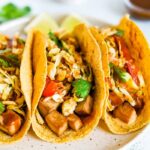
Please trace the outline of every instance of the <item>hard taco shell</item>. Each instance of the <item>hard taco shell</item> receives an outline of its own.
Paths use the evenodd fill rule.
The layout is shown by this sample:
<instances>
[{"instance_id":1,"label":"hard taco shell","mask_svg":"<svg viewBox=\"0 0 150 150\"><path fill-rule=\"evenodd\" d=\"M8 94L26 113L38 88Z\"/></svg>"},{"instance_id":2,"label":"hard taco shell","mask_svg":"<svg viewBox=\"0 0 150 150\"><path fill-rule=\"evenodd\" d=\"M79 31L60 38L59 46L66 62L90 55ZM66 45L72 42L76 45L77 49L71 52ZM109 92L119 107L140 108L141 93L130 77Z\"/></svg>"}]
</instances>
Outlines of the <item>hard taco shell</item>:
<instances>
[{"instance_id":1,"label":"hard taco shell","mask_svg":"<svg viewBox=\"0 0 150 150\"><path fill-rule=\"evenodd\" d=\"M101 57L101 55L98 44L96 42L89 29L83 24L81 24L76 27L73 33L73 34L78 41L82 51L85 57L87 62L91 65L93 71L95 83L95 87L94 100L93 110L90 116L86 118L86 122L85 120L84 125L79 131L74 131L70 129L66 130L63 135L59 137L49 129L47 125L45 124L42 125L37 121L35 113L39 112L38 111L37 107L39 100L41 97L45 84L47 72L47 61L45 47L46 49L46 43L47 39L44 35L37 31L35 31L34 35L33 56L33 64L35 73L34 78L34 90L32 108L33 117L32 118L32 127L37 136L42 139L49 142L55 142L59 143L66 142L82 138L94 129L97 125L102 115L102 113L104 102L105 93L104 78L104 74L102 70Z\"/></svg>"},{"instance_id":2,"label":"hard taco shell","mask_svg":"<svg viewBox=\"0 0 150 150\"><path fill-rule=\"evenodd\" d=\"M11 136L8 135L1 131L0 132L0 143L6 144L10 144L18 141L22 139L29 129L31 124L31 107L32 89L32 77L31 54L33 34L32 32L29 32L27 38L24 50L22 57L20 69L20 77L21 89L23 93L27 107L26 110L26 114L25 119L21 127L21 128L15 135Z\"/></svg>"},{"instance_id":3,"label":"hard taco shell","mask_svg":"<svg viewBox=\"0 0 150 150\"><path fill-rule=\"evenodd\" d=\"M123 37L126 42L129 49L129 51L132 57L135 61L135 63L139 68L141 71L145 81L145 85L146 85L144 89L145 94L144 101L144 107L138 116L136 121L135 122L131 124L127 124L114 117L107 112L107 105L109 90L107 83L106 86L106 90L107 88L106 97L106 103L103 115L103 118L106 124L112 133L119 134L125 134L130 132L135 131L141 128L150 122L150 79L149 81L150 75L150 67L149 63L150 57L150 51L148 43L145 38L142 32L134 22L129 19L129 16L124 16L121 20L118 26L116 27L124 31L124 33ZM98 33L98 30L94 28L95 29L91 29L91 31L98 43L101 48L103 68L105 73L105 77L107 77L109 72L108 51L107 47L103 47L101 43L103 41L104 43L104 39L101 39L102 35Z\"/></svg>"}]
</instances>

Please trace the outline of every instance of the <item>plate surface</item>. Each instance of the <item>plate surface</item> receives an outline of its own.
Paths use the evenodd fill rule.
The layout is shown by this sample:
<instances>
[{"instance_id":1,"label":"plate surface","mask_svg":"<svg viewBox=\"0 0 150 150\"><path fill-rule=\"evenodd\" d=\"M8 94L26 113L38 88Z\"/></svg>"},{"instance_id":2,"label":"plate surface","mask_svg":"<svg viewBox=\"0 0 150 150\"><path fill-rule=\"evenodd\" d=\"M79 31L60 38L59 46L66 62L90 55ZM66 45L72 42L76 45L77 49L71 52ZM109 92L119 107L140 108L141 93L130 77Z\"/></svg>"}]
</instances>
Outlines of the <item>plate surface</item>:
<instances>
[{"instance_id":1,"label":"plate surface","mask_svg":"<svg viewBox=\"0 0 150 150\"><path fill-rule=\"evenodd\" d=\"M38 150L114 150L122 148L127 148L128 146L126 145L131 145L135 140L141 137L142 133L147 131L148 129L147 127L143 128L143 129L133 133L126 135L115 135L110 133L106 128L103 121L101 121L98 126L93 132L83 139L68 143L60 144L53 144L45 142L36 137L31 128L30 130L27 136L26 136L19 142L9 146L8 145L4 146L0 146L0 149L7 150L29 150L33 149ZM9 25L5 26L3 24L3 30L0 30L0 32L11 35L18 31L23 29L26 24L30 19L30 16L27 20L26 16L23 21L23 19L18 19L14 21L9 22L10 26ZM103 21L88 17L82 17L85 18L90 24L95 25L101 27L109 25L108 23ZM61 15L57 14L51 14L58 22L67 15L61 13Z\"/></svg>"}]
</instances>

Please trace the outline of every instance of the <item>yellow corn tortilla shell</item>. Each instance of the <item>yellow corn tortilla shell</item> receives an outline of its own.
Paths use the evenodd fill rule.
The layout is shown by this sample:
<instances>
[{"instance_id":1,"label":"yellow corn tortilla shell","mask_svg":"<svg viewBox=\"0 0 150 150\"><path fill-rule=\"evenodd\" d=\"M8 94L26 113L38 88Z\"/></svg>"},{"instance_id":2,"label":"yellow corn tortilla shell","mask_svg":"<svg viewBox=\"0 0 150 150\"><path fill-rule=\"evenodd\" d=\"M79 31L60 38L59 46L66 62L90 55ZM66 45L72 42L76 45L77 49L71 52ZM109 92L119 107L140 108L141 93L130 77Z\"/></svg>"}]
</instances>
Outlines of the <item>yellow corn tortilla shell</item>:
<instances>
[{"instance_id":1,"label":"yellow corn tortilla shell","mask_svg":"<svg viewBox=\"0 0 150 150\"><path fill-rule=\"evenodd\" d=\"M100 34L98 28L95 27L91 27L90 30L95 39L96 39L99 46L101 52L102 66L104 73L105 77L105 81L106 81L110 74L110 71L108 65L109 64L108 59L108 51L106 43L104 40L104 38L102 34ZM107 103L109 92L110 91L106 90L104 107L103 106L103 112L102 119L104 119L105 110ZM105 84L107 90L109 88L108 85L109 84Z\"/></svg>"},{"instance_id":2,"label":"yellow corn tortilla shell","mask_svg":"<svg viewBox=\"0 0 150 150\"><path fill-rule=\"evenodd\" d=\"M148 43L145 38L142 32L141 31L134 22L131 21L128 16L126 16L121 19L120 24L116 27L124 31L124 35L123 37L125 40L129 49L129 51L133 59L134 58L135 59L135 63L139 68L141 71L144 78L146 87L145 86L144 93L145 93L144 102L145 103L144 107L141 112L138 116L136 121L135 122L131 124L127 124L123 122L116 118L112 117L107 111L107 104L108 96L106 96L107 98L105 108L104 116L104 120L111 132L117 134L124 134L132 132L137 130L148 124L150 121L150 75L150 67L149 63L150 57L150 51ZM104 49L102 49L107 51L107 53L102 57L106 57L103 59L102 60L103 66L105 66L105 68L107 63L107 68L109 69L108 58L108 48ZM95 35L95 37L99 43L100 37L96 37L99 35ZM109 89L107 89L107 92L105 93L109 94ZM106 88L108 88L109 87L107 85ZM107 75L106 73L105 71L105 75ZM102 52L103 55L103 51Z\"/></svg>"},{"instance_id":3,"label":"yellow corn tortilla shell","mask_svg":"<svg viewBox=\"0 0 150 150\"><path fill-rule=\"evenodd\" d=\"M21 127L21 128L15 135L11 136L8 135L1 131L0 132L0 143L5 144L10 144L18 141L22 139L29 129L31 124L31 107L32 89L32 76L31 59L31 55L32 41L33 33L31 32L29 32L25 46L25 48L22 57L20 69L20 75L21 89L23 93L27 106L25 119Z\"/></svg>"},{"instance_id":4,"label":"yellow corn tortilla shell","mask_svg":"<svg viewBox=\"0 0 150 150\"><path fill-rule=\"evenodd\" d=\"M37 106L42 94L44 87L46 79L47 71L47 61L45 47L46 49L46 43L47 39L41 33L37 31L34 33L33 60L33 64L35 72L34 79L34 91L33 95L32 112L33 116L32 117L32 127L37 136L43 140L50 142L57 143L67 142L81 138L82 138L94 129L97 125L102 115L102 112L104 103L105 93L104 78L104 74L102 70L101 57L101 55L98 44L97 45L96 41L90 32L90 30L83 24L81 24L76 27L73 33L74 35L77 39L81 48L82 52L83 52L87 62L92 65L91 66L93 71L95 82L95 86L94 101L93 110L90 116L86 118L86 120L84 126L78 131L74 131L70 129L64 132L64 134L59 137L52 131L48 127L46 124L41 125L37 120L35 113L38 111Z\"/></svg>"}]
</instances>

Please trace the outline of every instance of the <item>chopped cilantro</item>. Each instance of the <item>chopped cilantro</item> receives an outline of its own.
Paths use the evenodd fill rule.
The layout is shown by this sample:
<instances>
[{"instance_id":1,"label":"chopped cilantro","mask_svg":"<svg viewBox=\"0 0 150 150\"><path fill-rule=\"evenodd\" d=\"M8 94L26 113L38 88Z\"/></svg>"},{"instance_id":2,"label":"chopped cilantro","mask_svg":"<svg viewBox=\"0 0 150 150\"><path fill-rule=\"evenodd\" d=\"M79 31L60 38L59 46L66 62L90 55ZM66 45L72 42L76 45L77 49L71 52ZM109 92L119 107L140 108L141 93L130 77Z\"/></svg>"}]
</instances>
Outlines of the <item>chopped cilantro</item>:
<instances>
[{"instance_id":1,"label":"chopped cilantro","mask_svg":"<svg viewBox=\"0 0 150 150\"><path fill-rule=\"evenodd\" d=\"M21 44L25 44L25 41L24 40L19 38L18 40L17 38L18 43Z\"/></svg>"},{"instance_id":2,"label":"chopped cilantro","mask_svg":"<svg viewBox=\"0 0 150 150\"><path fill-rule=\"evenodd\" d=\"M18 18L26 15L30 13L31 9L29 6L26 6L22 8L20 8L14 4L12 3L7 3L7 4L1 7L0 10L0 23L6 22L6 21Z\"/></svg>"},{"instance_id":3,"label":"chopped cilantro","mask_svg":"<svg viewBox=\"0 0 150 150\"><path fill-rule=\"evenodd\" d=\"M128 73L125 71L116 66L112 63L109 63L110 68L112 69L113 68L115 74L116 72L116 74L119 78L121 81L126 82L130 79L130 77L129 73Z\"/></svg>"},{"instance_id":4,"label":"chopped cilantro","mask_svg":"<svg viewBox=\"0 0 150 150\"><path fill-rule=\"evenodd\" d=\"M74 91L76 96L80 98L86 98L89 94L92 86L91 83L83 79L80 79L76 80L72 83L73 89L74 87L73 91Z\"/></svg>"},{"instance_id":5,"label":"chopped cilantro","mask_svg":"<svg viewBox=\"0 0 150 150\"><path fill-rule=\"evenodd\" d=\"M110 62L109 65L110 69L113 68L114 64Z\"/></svg>"},{"instance_id":6,"label":"chopped cilantro","mask_svg":"<svg viewBox=\"0 0 150 150\"><path fill-rule=\"evenodd\" d=\"M4 104L0 101L0 114L2 114L5 110Z\"/></svg>"},{"instance_id":7,"label":"chopped cilantro","mask_svg":"<svg viewBox=\"0 0 150 150\"><path fill-rule=\"evenodd\" d=\"M123 36L124 35L124 31L120 29L117 29L117 32L114 34L118 36Z\"/></svg>"},{"instance_id":8,"label":"chopped cilantro","mask_svg":"<svg viewBox=\"0 0 150 150\"><path fill-rule=\"evenodd\" d=\"M6 67L19 66L19 61L17 56L13 54L11 54L7 56L2 56L1 54L0 59L0 66Z\"/></svg>"},{"instance_id":9,"label":"chopped cilantro","mask_svg":"<svg viewBox=\"0 0 150 150\"><path fill-rule=\"evenodd\" d=\"M12 66L11 65L8 61L3 58L0 57L0 66L8 67Z\"/></svg>"},{"instance_id":10,"label":"chopped cilantro","mask_svg":"<svg viewBox=\"0 0 150 150\"><path fill-rule=\"evenodd\" d=\"M15 66L19 66L20 63L19 62L17 55L11 54L6 57L10 59L12 64Z\"/></svg>"},{"instance_id":11,"label":"chopped cilantro","mask_svg":"<svg viewBox=\"0 0 150 150\"><path fill-rule=\"evenodd\" d=\"M63 46L62 42L53 32L49 32L48 34L50 39L55 42L56 45L60 48L64 47Z\"/></svg>"}]
</instances>

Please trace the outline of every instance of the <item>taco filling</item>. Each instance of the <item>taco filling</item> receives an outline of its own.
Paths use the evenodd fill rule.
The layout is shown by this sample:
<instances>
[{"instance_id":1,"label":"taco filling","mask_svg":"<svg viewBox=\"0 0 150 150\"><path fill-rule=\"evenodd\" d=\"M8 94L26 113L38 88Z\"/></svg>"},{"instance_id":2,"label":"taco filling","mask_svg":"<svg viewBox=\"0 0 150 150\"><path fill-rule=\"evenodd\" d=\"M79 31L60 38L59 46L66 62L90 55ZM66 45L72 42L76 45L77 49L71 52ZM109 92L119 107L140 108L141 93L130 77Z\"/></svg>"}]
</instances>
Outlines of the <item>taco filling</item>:
<instances>
[{"instance_id":1,"label":"taco filling","mask_svg":"<svg viewBox=\"0 0 150 150\"><path fill-rule=\"evenodd\" d=\"M47 42L46 52L47 56L47 75L45 87L42 96L39 101L38 106L39 111L43 118L36 117L39 123L46 123L49 128L58 136L62 135L65 131L69 128L77 132L83 125L84 119L91 114L92 110L93 102L93 98L91 97L93 86L92 72L90 66L82 57L83 56L77 43L76 39L71 36L66 36L59 38L59 33L55 34L51 32L49 34L49 38ZM41 119L45 119L42 122Z\"/></svg>"},{"instance_id":2,"label":"taco filling","mask_svg":"<svg viewBox=\"0 0 150 150\"><path fill-rule=\"evenodd\" d=\"M26 106L24 97L21 90L20 81L20 65L22 53L25 45L25 42L17 36L11 39L6 36L0 35L0 130L11 136L17 133L21 127L21 126L25 119L25 110Z\"/></svg>"},{"instance_id":3,"label":"taco filling","mask_svg":"<svg viewBox=\"0 0 150 150\"><path fill-rule=\"evenodd\" d=\"M109 28L102 31L105 37L105 40L107 44L108 48L108 54L110 73L110 78L108 78L109 90L109 94L107 110L112 116L112 117L117 118L123 122L129 124L133 123L136 121L137 117L140 113L144 105L144 89L145 85L144 81L143 76L137 65L135 65L135 60L132 58L125 40L123 38L124 31L119 29L113 28Z\"/></svg>"}]
</instances>

